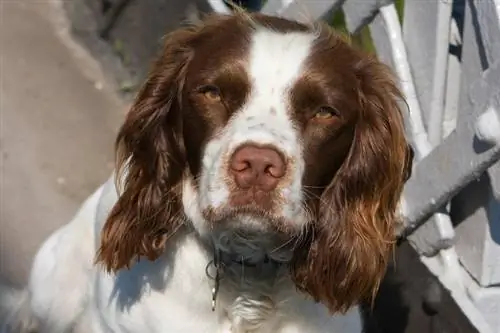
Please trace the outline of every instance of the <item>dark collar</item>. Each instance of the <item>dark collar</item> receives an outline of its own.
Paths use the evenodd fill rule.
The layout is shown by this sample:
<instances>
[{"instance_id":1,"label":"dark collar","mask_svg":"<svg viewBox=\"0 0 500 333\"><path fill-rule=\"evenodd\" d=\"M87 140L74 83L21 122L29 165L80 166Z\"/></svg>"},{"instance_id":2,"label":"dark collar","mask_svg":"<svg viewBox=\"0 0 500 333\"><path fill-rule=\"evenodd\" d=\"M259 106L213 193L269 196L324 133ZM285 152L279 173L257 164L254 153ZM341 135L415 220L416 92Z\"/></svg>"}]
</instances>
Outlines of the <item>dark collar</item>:
<instances>
[{"instance_id":1,"label":"dark collar","mask_svg":"<svg viewBox=\"0 0 500 333\"><path fill-rule=\"evenodd\" d=\"M219 264L227 266L234 264L249 268L261 266L262 264L267 265L271 264L277 267L284 265L287 262L278 261L266 255L262 261L255 262L238 254L233 254L221 251L215 247L213 243L206 238L199 238L209 252L213 253L213 259L209 265L213 265L216 267L220 268Z\"/></svg>"},{"instance_id":2,"label":"dark collar","mask_svg":"<svg viewBox=\"0 0 500 333\"><path fill-rule=\"evenodd\" d=\"M273 259L266 255L262 261L256 262L250 259L242 257L241 255L234 254L225 253L227 252L215 251L216 256L215 260L224 265L232 265L234 264L249 268L256 267L262 265L272 265L277 267L283 265L284 263Z\"/></svg>"},{"instance_id":3,"label":"dark collar","mask_svg":"<svg viewBox=\"0 0 500 333\"><path fill-rule=\"evenodd\" d=\"M238 265L243 268L253 269L253 268L272 265L274 266L273 270L285 264L284 262L277 261L266 255L262 261L257 262L253 262L247 259L241 257L241 255L234 255L226 253L212 247L215 258L208 263L205 269L207 277L214 281L214 285L212 289L212 311L215 311L217 296L221 279L223 279L224 271L223 266ZM211 269L214 274L210 273Z\"/></svg>"}]
</instances>

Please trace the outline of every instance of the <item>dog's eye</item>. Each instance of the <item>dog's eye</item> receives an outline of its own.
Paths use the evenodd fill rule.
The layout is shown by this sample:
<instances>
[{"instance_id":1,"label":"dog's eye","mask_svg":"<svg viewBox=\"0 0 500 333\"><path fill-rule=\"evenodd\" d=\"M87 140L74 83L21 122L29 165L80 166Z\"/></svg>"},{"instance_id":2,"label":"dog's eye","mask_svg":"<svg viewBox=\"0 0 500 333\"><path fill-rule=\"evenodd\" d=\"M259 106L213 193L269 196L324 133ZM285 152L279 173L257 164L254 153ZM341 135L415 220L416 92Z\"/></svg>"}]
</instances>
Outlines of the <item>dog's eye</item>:
<instances>
[{"instance_id":1,"label":"dog's eye","mask_svg":"<svg viewBox=\"0 0 500 333\"><path fill-rule=\"evenodd\" d=\"M314 115L313 119L320 120L329 120L340 116L340 115L339 111L332 107L327 106L323 106L319 108L319 109Z\"/></svg>"},{"instance_id":2,"label":"dog's eye","mask_svg":"<svg viewBox=\"0 0 500 333\"><path fill-rule=\"evenodd\" d=\"M222 98L220 90L218 87L211 85L207 85L200 88L199 87L199 92L203 94L206 99L212 102L217 102L221 101Z\"/></svg>"}]
</instances>

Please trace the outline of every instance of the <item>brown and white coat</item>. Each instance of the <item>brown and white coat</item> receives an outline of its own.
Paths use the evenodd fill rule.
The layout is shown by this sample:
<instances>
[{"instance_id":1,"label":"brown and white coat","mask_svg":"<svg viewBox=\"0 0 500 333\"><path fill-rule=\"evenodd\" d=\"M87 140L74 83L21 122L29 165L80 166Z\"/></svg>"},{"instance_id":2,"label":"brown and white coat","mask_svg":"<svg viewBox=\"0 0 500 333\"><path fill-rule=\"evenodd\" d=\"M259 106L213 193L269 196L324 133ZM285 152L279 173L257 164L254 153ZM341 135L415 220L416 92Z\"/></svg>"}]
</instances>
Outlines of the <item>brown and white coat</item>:
<instances>
[{"instance_id":1,"label":"brown and white coat","mask_svg":"<svg viewBox=\"0 0 500 333\"><path fill-rule=\"evenodd\" d=\"M117 137L116 189L112 179L90 196L72 221L47 239L35 258L28 290L28 305L41 332L60 333L80 328L88 333L273 332L361 332L357 303L373 298L384 272L395 241L396 213L403 185L411 170L412 151L406 141L400 105L402 98L390 70L378 60L351 47L344 39L324 25L307 26L270 16L239 14L231 16L210 16L197 25L181 28L166 37L164 46Z\"/></svg>"}]
</instances>

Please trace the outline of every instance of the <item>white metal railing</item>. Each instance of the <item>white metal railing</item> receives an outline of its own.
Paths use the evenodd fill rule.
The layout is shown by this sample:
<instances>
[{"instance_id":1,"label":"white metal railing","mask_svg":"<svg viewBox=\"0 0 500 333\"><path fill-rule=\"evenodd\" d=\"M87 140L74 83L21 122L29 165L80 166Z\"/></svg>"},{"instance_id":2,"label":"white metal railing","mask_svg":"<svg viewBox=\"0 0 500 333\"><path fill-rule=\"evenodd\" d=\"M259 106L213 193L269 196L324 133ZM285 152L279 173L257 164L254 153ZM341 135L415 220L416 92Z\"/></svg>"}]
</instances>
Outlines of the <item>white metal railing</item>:
<instances>
[{"instance_id":1,"label":"white metal railing","mask_svg":"<svg viewBox=\"0 0 500 333\"><path fill-rule=\"evenodd\" d=\"M444 0L406 1L401 25L395 4L390 0L268 0L260 11L266 14L275 15L304 22L310 22L323 19L337 10L343 10L348 31L353 33L368 25L378 57L393 67L398 76L410 110L408 114L409 136L415 148L417 157L414 174L406 186L403 201L403 214L407 219L410 244L421 254L421 260L440 280L466 315L481 333L500 333L500 161L500 44L500 0ZM473 199L479 195L478 208L471 213L464 213L461 208L448 204L453 200L467 204L467 198ZM222 0L207 0L214 11L226 13L231 12ZM479 185L470 186L477 177L486 179ZM455 214L460 224L450 218L450 212Z\"/></svg>"}]
</instances>

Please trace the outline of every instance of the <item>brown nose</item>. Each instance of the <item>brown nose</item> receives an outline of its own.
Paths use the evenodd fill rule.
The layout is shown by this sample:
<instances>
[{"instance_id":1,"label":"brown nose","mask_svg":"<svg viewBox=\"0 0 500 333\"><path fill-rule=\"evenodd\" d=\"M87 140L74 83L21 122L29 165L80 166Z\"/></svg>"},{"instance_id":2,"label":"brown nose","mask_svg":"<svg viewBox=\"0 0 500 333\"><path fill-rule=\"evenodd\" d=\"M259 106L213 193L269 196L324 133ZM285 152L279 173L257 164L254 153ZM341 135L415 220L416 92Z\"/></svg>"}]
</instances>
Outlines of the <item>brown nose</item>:
<instances>
[{"instance_id":1,"label":"brown nose","mask_svg":"<svg viewBox=\"0 0 500 333\"><path fill-rule=\"evenodd\" d=\"M286 167L284 159L276 149L260 147L253 145L245 145L238 149L233 155L230 161L230 170L234 176L236 184L241 188L257 187L264 191L271 191L276 187L280 179L284 176Z\"/></svg>"}]
</instances>

